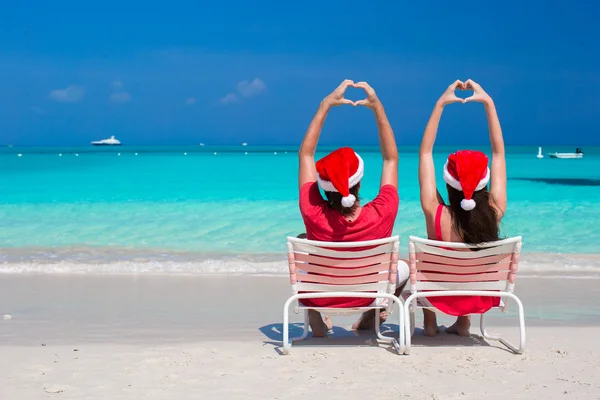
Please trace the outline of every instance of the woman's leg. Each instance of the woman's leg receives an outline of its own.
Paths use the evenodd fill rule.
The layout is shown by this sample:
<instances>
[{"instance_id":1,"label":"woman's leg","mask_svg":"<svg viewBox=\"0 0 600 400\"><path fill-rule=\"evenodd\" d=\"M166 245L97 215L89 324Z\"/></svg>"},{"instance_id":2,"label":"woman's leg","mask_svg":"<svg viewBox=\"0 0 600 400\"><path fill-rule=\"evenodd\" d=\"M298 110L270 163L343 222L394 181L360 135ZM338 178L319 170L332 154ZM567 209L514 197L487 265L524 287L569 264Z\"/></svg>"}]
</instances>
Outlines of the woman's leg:
<instances>
[{"instance_id":1,"label":"woman's leg","mask_svg":"<svg viewBox=\"0 0 600 400\"><path fill-rule=\"evenodd\" d=\"M456 334L460 336L466 337L470 337L470 315L462 316L458 317L455 323L447 329L447 333Z\"/></svg>"}]
</instances>

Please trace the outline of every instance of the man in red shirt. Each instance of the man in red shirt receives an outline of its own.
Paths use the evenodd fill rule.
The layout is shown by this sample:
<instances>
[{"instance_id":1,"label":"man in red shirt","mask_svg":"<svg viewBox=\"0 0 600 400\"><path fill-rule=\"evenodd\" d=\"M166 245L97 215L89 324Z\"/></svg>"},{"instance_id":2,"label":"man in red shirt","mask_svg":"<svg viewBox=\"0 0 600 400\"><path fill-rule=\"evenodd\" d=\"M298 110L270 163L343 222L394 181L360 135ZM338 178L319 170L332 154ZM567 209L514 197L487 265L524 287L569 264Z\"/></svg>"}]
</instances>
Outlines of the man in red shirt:
<instances>
[{"instance_id":1,"label":"man in red shirt","mask_svg":"<svg viewBox=\"0 0 600 400\"><path fill-rule=\"evenodd\" d=\"M375 92L366 82L355 83L346 79L341 85L323 100L306 133L299 151L299 202L301 214L305 224L307 238L311 240L340 242L373 240L391 236L399 204L398 191L398 153L393 132L385 113L384 109ZM315 163L314 157L322 126L331 107L341 105L366 106L374 111L378 128L380 146L383 159L383 169L381 177L379 195L368 204L361 205L359 198L360 181L363 175L364 166L361 157L348 147L336 150ZM372 304L373 299L353 298L302 299L304 306L345 308L352 307L363 307ZM309 310L310 324L313 337L323 336L332 327L329 317L323 318L316 310ZM375 312L367 312L353 325L353 329L366 329L374 327ZM343 97L347 87L363 88L367 95L366 99L354 102ZM398 265L399 275L399 293L406 282L409 274L407 263L400 261ZM327 200L323 199L319 190L319 185L324 190ZM385 320L386 314L382 313L381 318Z\"/></svg>"}]
</instances>

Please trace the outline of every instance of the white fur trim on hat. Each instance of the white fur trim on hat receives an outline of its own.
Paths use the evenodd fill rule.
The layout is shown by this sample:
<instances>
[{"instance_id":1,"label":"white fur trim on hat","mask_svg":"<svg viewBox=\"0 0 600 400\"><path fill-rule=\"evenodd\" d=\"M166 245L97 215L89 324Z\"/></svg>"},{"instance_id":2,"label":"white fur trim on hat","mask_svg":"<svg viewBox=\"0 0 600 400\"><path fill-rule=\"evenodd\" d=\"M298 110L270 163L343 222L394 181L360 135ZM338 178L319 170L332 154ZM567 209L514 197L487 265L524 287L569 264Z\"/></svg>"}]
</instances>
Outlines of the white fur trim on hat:
<instances>
[{"instance_id":1,"label":"white fur trim on hat","mask_svg":"<svg viewBox=\"0 0 600 400\"><path fill-rule=\"evenodd\" d=\"M444 166L444 178L445 182L453 188L457 190L462 191L462 187L459 181L452 176L449 172L447 167L449 162L446 162ZM481 179L479 183L475 189L477 191L481 190L486 187L489 181L490 177L490 171L489 166L486 171L486 175Z\"/></svg>"},{"instance_id":2,"label":"white fur trim on hat","mask_svg":"<svg viewBox=\"0 0 600 400\"><path fill-rule=\"evenodd\" d=\"M470 211L474 209L476 205L476 202L472 199L466 200L468 199L462 199L460 204L462 209L463 209L466 211Z\"/></svg>"},{"instance_id":3,"label":"white fur trim on hat","mask_svg":"<svg viewBox=\"0 0 600 400\"><path fill-rule=\"evenodd\" d=\"M355 154L359 163L356 173L349 178L349 189L355 186L359 183L363 176L364 172L364 164L362 159L356 152ZM339 192L333 185L330 181L325 180L321 178L317 172L317 178L319 185L324 191L331 192ZM357 199L354 199L353 201L353 202Z\"/></svg>"},{"instance_id":4,"label":"white fur trim on hat","mask_svg":"<svg viewBox=\"0 0 600 400\"><path fill-rule=\"evenodd\" d=\"M356 197L352 194L347 195L349 196L342 197L341 202L342 206L345 207L349 208L353 206L356 200Z\"/></svg>"}]
</instances>

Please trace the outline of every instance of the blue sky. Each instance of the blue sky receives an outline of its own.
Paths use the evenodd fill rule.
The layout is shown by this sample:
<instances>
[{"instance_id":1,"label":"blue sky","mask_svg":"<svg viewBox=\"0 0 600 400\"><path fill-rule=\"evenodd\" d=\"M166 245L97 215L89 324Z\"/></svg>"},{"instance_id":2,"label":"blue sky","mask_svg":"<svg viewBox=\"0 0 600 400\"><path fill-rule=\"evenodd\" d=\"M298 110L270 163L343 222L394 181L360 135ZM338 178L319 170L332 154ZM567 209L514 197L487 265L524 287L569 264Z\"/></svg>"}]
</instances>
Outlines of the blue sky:
<instances>
[{"instance_id":1,"label":"blue sky","mask_svg":"<svg viewBox=\"0 0 600 400\"><path fill-rule=\"evenodd\" d=\"M374 87L383 102L400 144L418 144L432 106L445 87L455 79L475 79L492 95L498 107L507 144L548 144L583 145L600 144L600 46L599 3L588 1L511 1L495 2L473 1L386 2L377 1L231 2L135 2L23 1L0 5L0 145L84 144L114 134L127 144L237 144L244 141L254 144L298 144L320 100L345 79L366 80ZM335 108L327 121L321 140L323 144L376 144L377 138L373 116L367 109ZM454 104L445 111L438 140L442 144L486 144L487 128L482 106ZM347 94L354 100L363 96L355 89Z\"/></svg>"}]
</instances>

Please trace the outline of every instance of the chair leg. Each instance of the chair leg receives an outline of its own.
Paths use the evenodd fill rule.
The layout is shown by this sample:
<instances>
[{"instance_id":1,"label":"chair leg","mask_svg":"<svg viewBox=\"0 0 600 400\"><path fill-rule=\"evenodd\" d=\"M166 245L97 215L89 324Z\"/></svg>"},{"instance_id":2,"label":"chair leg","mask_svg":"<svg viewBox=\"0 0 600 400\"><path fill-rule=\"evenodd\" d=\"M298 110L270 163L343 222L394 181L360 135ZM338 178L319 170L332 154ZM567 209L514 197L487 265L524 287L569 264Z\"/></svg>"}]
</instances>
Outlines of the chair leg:
<instances>
[{"instance_id":1,"label":"chair leg","mask_svg":"<svg viewBox=\"0 0 600 400\"><path fill-rule=\"evenodd\" d=\"M289 312L288 308L289 304L286 302L283 312L284 312L283 317L283 354L288 355L291 348L291 343L289 340Z\"/></svg>"},{"instance_id":2,"label":"chair leg","mask_svg":"<svg viewBox=\"0 0 600 400\"><path fill-rule=\"evenodd\" d=\"M500 336L496 336L488 334L485 328L485 314L481 314L480 321L480 328L482 336L487 340L491 340L498 341L515 353L518 354L522 354L525 348L526 338L523 307L521 301L515 296L513 299L517 304L519 312L519 324L520 342L518 348L513 345L509 342Z\"/></svg>"},{"instance_id":3,"label":"chair leg","mask_svg":"<svg viewBox=\"0 0 600 400\"><path fill-rule=\"evenodd\" d=\"M304 319L303 332L301 336L296 337L289 339L289 307L284 308L284 319L283 336L283 340L284 354L289 354L289 351L293 342L303 340L308 336L309 328L309 311L304 309Z\"/></svg>"},{"instance_id":4,"label":"chair leg","mask_svg":"<svg viewBox=\"0 0 600 400\"><path fill-rule=\"evenodd\" d=\"M376 322L375 330L379 339L392 342L398 354L405 354L405 316L402 308L403 304L401 300L395 296L388 293L385 297L396 303L399 308L399 340L382 335L379 328L380 320L379 312L376 312ZM307 337L309 328L309 321L308 310L305 310L304 319L304 329L303 333L300 337L289 339L289 307L292 301L296 300L296 295L289 298L284 305L283 314L283 354L289 354L293 341L301 340Z\"/></svg>"},{"instance_id":5,"label":"chair leg","mask_svg":"<svg viewBox=\"0 0 600 400\"><path fill-rule=\"evenodd\" d=\"M390 342L394 340L394 338L387 336L382 335L380 329L381 320L379 315L381 310L379 309L375 309L375 331L378 338L379 339L383 341Z\"/></svg>"},{"instance_id":6,"label":"chair leg","mask_svg":"<svg viewBox=\"0 0 600 400\"><path fill-rule=\"evenodd\" d=\"M375 311L375 329L378 339L383 340L381 341L391 342L398 354L400 355L404 354L404 316L402 310L402 303L397 298L389 299L398 304L399 310L399 340L396 340L395 338L382 335L380 331L380 318L379 314L381 310L377 309Z\"/></svg>"},{"instance_id":7,"label":"chair leg","mask_svg":"<svg viewBox=\"0 0 600 400\"><path fill-rule=\"evenodd\" d=\"M485 327L485 314L481 314L480 317L480 327L481 333L484 338L488 340L493 340L498 341L502 338L499 336L490 335L487 331Z\"/></svg>"},{"instance_id":8,"label":"chair leg","mask_svg":"<svg viewBox=\"0 0 600 400\"><path fill-rule=\"evenodd\" d=\"M402 313L411 320L411 323L405 324L405 332L404 337L405 345L404 354L408 355L410 354L411 340L412 336L411 327L413 318L414 320L414 313L411 313L410 309L412 300L410 298L405 301L404 306L404 310L403 308Z\"/></svg>"},{"instance_id":9,"label":"chair leg","mask_svg":"<svg viewBox=\"0 0 600 400\"><path fill-rule=\"evenodd\" d=\"M295 339L290 340L289 335L289 309L292 302L296 300L296 296L292 296L285 302L283 310L283 354L288 355L291 349L292 343ZM305 311L304 324L304 332L302 338L306 337L308 330L308 311Z\"/></svg>"},{"instance_id":10,"label":"chair leg","mask_svg":"<svg viewBox=\"0 0 600 400\"><path fill-rule=\"evenodd\" d=\"M305 339L308 335L309 329L309 312L308 310L304 310L304 320L303 333L301 336L297 337L291 339L292 342L301 340Z\"/></svg>"}]
</instances>

